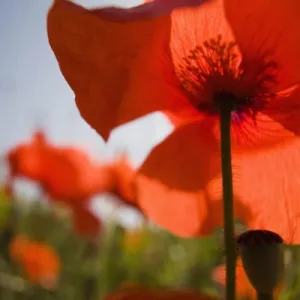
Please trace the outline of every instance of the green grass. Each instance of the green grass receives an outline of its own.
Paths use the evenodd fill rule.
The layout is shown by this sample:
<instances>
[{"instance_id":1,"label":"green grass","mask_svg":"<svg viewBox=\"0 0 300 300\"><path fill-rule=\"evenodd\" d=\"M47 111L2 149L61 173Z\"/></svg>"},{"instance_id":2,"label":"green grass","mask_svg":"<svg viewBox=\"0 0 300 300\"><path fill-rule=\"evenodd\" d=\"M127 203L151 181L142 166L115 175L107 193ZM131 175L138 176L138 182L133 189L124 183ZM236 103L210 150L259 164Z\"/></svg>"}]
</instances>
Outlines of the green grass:
<instances>
[{"instance_id":1,"label":"green grass","mask_svg":"<svg viewBox=\"0 0 300 300\"><path fill-rule=\"evenodd\" d=\"M0 299L11 300L33 300L39 299L48 300L52 299L63 300L101 299L121 286L126 284L141 285L152 288L186 288L212 295L222 295L222 287L212 280L212 272L214 268L223 262L220 231L205 239L181 239L157 228L149 228L145 226L135 238L128 234L124 228L112 223L106 224L96 246L89 241L74 234L69 217L59 214L49 206L41 205L37 203L29 205L21 201L16 202L5 198L3 194L0 198ZM9 256L8 250L9 240L16 234L25 234L34 239L48 243L56 249L62 261L62 269L56 291L49 291L28 282L19 267L12 262ZM300 252L298 247L286 247L286 289L279 299L300 299L300 280L298 263L300 259Z\"/></svg>"}]
</instances>

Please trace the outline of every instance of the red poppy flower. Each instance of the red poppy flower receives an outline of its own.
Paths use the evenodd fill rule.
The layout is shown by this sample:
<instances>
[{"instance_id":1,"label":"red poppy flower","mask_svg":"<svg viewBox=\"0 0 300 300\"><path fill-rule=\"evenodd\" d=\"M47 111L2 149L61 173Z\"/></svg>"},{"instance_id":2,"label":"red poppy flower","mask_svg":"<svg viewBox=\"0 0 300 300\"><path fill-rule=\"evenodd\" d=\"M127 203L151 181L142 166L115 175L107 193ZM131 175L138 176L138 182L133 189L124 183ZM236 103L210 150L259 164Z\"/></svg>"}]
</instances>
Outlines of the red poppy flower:
<instances>
[{"instance_id":1,"label":"red poppy flower","mask_svg":"<svg viewBox=\"0 0 300 300\"><path fill-rule=\"evenodd\" d=\"M72 209L74 229L80 234L86 236L94 236L100 232L101 222L88 208L88 201L94 196L102 193L109 192L116 194L124 203L133 207L138 208L133 185L134 171L123 157L111 163L103 164L99 164L94 162L83 152L74 148L54 146L48 142L45 135L42 132L38 131L34 134L31 142L22 144L12 149L7 155L11 176L11 180L18 176L22 176L40 183L43 189L48 196L50 200L66 204Z\"/></svg>"},{"instance_id":2,"label":"red poppy flower","mask_svg":"<svg viewBox=\"0 0 300 300\"><path fill-rule=\"evenodd\" d=\"M10 180L12 180L17 176L21 176L31 180L38 181L42 178L41 167L41 158L43 151L48 145L44 134L40 131L36 131L33 136L30 142L26 143L22 143L13 148L8 152L6 156L10 173Z\"/></svg>"},{"instance_id":3,"label":"red poppy flower","mask_svg":"<svg viewBox=\"0 0 300 300\"><path fill-rule=\"evenodd\" d=\"M88 237L92 238L100 234L101 229L101 222L99 218L90 211L87 207L83 206L81 207L72 207L73 219L73 224L75 232L82 236Z\"/></svg>"},{"instance_id":4,"label":"red poppy flower","mask_svg":"<svg viewBox=\"0 0 300 300\"><path fill-rule=\"evenodd\" d=\"M22 259L23 255L23 254L29 243L29 239L28 238L24 236L18 235L12 240L9 247L10 255L13 258L17 261L19 261Z\"/></svg>"},{"instance_id":5,"label":"red poppy flower","mask_svg":"<svg viewBox=\"0 0 300 300\"><path fill-rule=\"evenodd\" d=\"M121 203L129 206L134 208L139 211L140 211L137 200L134 184L135 171L133 169L124 157L123 157L108 164L99 166L98 170L99 174L99 179L106 178L107 185L103 184L100 190L98 190L99 194L104 193L109 193L113 194L118 197L121 201ZM73 216L73 221L76 232L84 236L94 236L99 233L101 228L101 224L99 218L94 215L87 207L85 203L81 204L72 206Z\"/></svg>"},{"instance_id":6,"label":"red poppy flower","mask_svg":"<svg viewBox=\"0 0 300 300\"><path fill-rule=\"evenodd\" d=\"M77 233L87 236L98 233L101 227L101 222L88 208L89 200L98 193L111 189L114 183L110 169L110 167L96 164L84 153L74 148L53 146L47 141L45 136L40 132L36 132L31 142L22 144L16 147L7 154L11 175L11 180L18 176L26 177L39 183L48 196L50 201L57 201L68 205L72 209L74 220L74 227Z\"/></svg>"},{"instance_id":7,"label":"red poppy flower","mask_svg":"<svg viewBox=\"0 0 300 300\"><path fill-rule=\"evenodd\" d=\"M51 289L55 287L56 282L58 275L60 271L60 260L55 251L49 245L31 240L25 237L21 236L16 236L16 238L12 240L10 247L10 254L15 261L18 262L26 275L29 281L33 283L42 285L44 288Z\"/></svg>"},{"instance_id":8,"label":"red poppy flower","mask_svg":"<svg viewBox=\"0 0 300 300\"><path fill-rule=\"evenodd\" d=\"M42 132L35 133L31 142L22 144L9 151L7 157L12 179L18 176L22 176L40 183L44 190L52 200L66 201L70 204L81 204L83 199L88 200L93 196L100 192L110 189L113 183L111 172L108 166L99 165L92 161L88 155L82 151L72 147L61 147L50 144L44 135L41 140Z\"/></svg>"},{"instance_id":9,"label":"red poppy flower","mask_svg":"<svg viewBox=\"0 0 300 300\"><path fill-rule=\"evenodd\" d=\"M48 29L49 41L63 74L76 95L76 103L84 119L106 139L114 127L154 111L162 111L174 123L175 131L154 149L142 167L137 181L139 202L146 215L164 227L177 234L187 236L203 234L203 222L209 218L219 222L220 209L210 209L221 196L219 152L219 115L220 103L226 101L232 110L232 136L234 191L239 200L235 202L236 216L253 228L267 228L294 242L300 241L300 234L295 225L300 213L299 194L299 127L300 35L296 29L299 24L300 2L296 0L255 0L251 1L225 0L204 1L198 0L158 0L128 9L109 8L89 10L65 0L56 0L48 13ZM245 218L245 210L251 212Z\"/></svg>"},{"instance_id":10,"label":"red poppy flower","mask_svg":"<svg viewBox=\"0 0 300 300\"><path fill-rule=\"evenodd\" d=\"M136 172L125 157L120 157L114 161L111 165L111 170L115 179L115 184L113 188L109 191L113 193L125 204L138 210L139 210L138 200L137 198L135 186L135 180Z\"/></svg>"}]
</instances>

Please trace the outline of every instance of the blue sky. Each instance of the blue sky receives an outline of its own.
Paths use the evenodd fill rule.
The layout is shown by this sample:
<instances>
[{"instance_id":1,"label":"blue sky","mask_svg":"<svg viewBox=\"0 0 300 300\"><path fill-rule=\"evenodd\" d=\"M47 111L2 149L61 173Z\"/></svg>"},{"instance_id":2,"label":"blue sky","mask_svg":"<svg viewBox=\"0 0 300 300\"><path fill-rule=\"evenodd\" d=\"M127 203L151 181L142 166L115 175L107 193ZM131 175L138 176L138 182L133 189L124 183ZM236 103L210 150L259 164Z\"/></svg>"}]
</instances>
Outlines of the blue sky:
<instances>
[{"instance_id":1,"label":"blue sky","mask_svg":"<svg viewBox=\"0 0 300 300\"><path fill-rule=\"evenodd\" d=\"M33 129L37 126L41 126L46 129L50 137L58 142L67 143L72 142L100 155L104 148L102 140L80 117L74 102L73 93L60 73L54 56L48 44L46 30L46 13L52 1L48 0L25 0L1 0L0 5L0 36L1 40L0 71L0 152L4 151L21 139L25 139L29 137ZM127 141L117 141L122 145L145 136L143 129L154 138L164 130L160 125L154 126L155 121L149 120L145 126L137 126L127 137ZM103 1L99 0L78 0L74 2L85 4L85 6L98 6L110 3L122 5L138 4L138 0ZM140 157L143 149L135 149ZM124 136L120 133L119 137Z\"/></svg>"},{"instance_id":2,"label":"blue sky","mask_svg":"<svg viewBox=\"0 0 300 300\"><path fill-rule=\"evenodd\" d=\"M71 90L60 73L56 61L47 41L46 24L46 13L53 1L47 0L0 0L0 36L1 40L0 71L0 153L4 153L9 148L21 140L27 139L37 126L43 127L54 142L68 144L72 143L86 149L96 156L100 158L125 149L136 163L141 162L153 144L164 137L171 127L160 115L148 118L141 122L132 124L116 132L112 138L108 147L104 147L103 141L80 117L74 102L74 96ZM125 6L138 4L140 0L121 0L117 1L89 0L74 1L89 6L99 6L111 3Z\"/></svg>"}]
</instances>

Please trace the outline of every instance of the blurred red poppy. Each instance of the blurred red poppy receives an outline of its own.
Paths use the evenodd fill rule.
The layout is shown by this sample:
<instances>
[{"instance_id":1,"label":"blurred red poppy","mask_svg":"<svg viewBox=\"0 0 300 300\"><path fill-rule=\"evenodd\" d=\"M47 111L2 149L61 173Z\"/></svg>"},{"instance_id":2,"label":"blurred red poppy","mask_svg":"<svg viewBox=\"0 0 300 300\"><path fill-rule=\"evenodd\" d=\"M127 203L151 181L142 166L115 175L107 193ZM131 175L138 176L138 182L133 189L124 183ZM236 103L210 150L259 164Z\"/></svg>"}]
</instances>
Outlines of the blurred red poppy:
<instances>
[{"instance_id":1,"label":"blurred red poppy","mask_svg":"<svg viewBox=\"0 0 300 300\"><path fill-rule=\"evenodd\" d=\"M33 241L23 236L16 236L12 241L10 245L10 254L13 259L18 263L25 274L29 281L35 284L38 284L48 289L53 289L55 287L60 270L60 260L57 254L53 248L46 244L39 242Z\"/></svg>"},{"instance_id":2,"label":"blurred red poppy","mask_svg":"<svg viewBox=\"0 0 300 300\"><path fill-rule=\"evenodd\" d=\"M300 211L298 196L300 189L299 181L300 153L299 130L300 34L296 29L299 25L300 2L296 0L273 1L205 0L157 0L129 9L113 8L87 9L66 0L56 0L48 13L48 31L49 41L59 63L60 69L76 95L76 103L84 119L106 140L112 128L154 111L162 111L174 124L174 132L154 149L141 169L137 183L138 189L142 191L138 198L145 214L162 226L179 235L191 236L203 233L203 221L214 214L208 214L210 202L221 196L221 185L210 181L220 173L219 132L219 115L220 103L226 101L232 110L232 133L234 192L240 198L242 210L236 202L236 216L243 220L245 207L253 213L244 220L252 228L266 228L277 232L287 240L300 241L300 231L296 226Z\"/></svg>"},{"instance_id":3,"label":"blurred red poppy","mask_svg":"<svg viewBox=\"0 0 300 300\"><path fill-rule=\"evenodd\" d=\"M111 169L114 175L115 179L115 186L111 191L121 199L125 204L135 208L135 209L139 210L138 201L136 192L135 181L136 172L129 162L126 157L122 156L114 161L111 165Z\"/></svg>"},{"instance_id":4,"label":"blurred red poppy","mask_svg":"<svg viewBox=\"0 0 300 300\"><path fill-rule=\"evenodd\" d=\"M34 134L31 142L18 145L7 154L8 162L12 177L21 176L39 182L44 190L53 200L66 201L73 204L77 203L81 203L83 199L87 200L100 191L108 189L111 184L110 172L105 172L104 167L97 164L90 159L84 152L73 147L61 147L53 145L48 141L42 132L39 131Z\"/></svg>"},{"instance_id":5,"label":"blurred red poppy","mask_svg":"<svg viewBox=\"0 0 300 300\"><path fill-rule=\"evenodd\" d=\"M81 233L89 235L93 232L99 232L101 223L99 219L88 209L88 205L91 198L97 194L107 190L112 185L111 178L111 174L104 165L99 166L94 162L83 152L74 148L68 147L60 147L52 145L41 131L35 133L31 142L19 145L10 151L7 156L10 170L10 181L16 177L21 176L38 182L51 201L57 201L67 205L73 210L75 228ZM82 222L77 221L79 216L86 216Z\"/></svg>"},{"instance_id":6,"label":"blurred red poppy","mask_svg":"<svg viewBox=\"0 0 300 300\"><path fill-rule=\"evenodd\" d=\"M10 176L9 181L12 182L15 177L21 176L35 181L39 183L51 201L55 201L65 204L71 208L73 213L73 217L74 227L78 233L88 236L94 235L100 231L101 225L99 218L94 215L88 207L89 201L93 196L108 192L115 194L126 204L131 206L137 208L137 201L133 184L133 180L135 173L126 159L122 157L110 163L105 164L101 164L94 162L82 151L70 147L54 146L47 140L45 135L40 131L36 131L31 142L21 144L12 149L7 155L10 172Z\"/></svg>"}]
</instances>

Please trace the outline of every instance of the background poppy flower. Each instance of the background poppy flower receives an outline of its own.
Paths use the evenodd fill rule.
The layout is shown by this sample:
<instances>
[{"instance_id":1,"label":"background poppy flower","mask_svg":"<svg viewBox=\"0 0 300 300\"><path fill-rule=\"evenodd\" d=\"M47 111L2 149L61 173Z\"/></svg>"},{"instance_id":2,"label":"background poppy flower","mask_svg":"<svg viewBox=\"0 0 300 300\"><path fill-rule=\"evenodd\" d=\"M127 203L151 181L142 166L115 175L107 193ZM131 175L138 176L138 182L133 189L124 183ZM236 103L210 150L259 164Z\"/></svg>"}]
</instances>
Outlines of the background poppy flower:
<instances>
[{"instance_id":1,"label":"background poppy flower","mask_svg":"<svg viewBox=\"0 0 300 300\"><path fill-rule=\"evenodd\" d=\"M92 237L96 236L100 233L101 227L101 222L99 218L100 217L95 216L88 208L79 206L81 207L74 206L73 208L72 206L72 216L73 226L75 230L75 232L79 234L80 235L87 237Z\"/></svg>"},{"instance_id":2,"label":"background poppy flower","mask_svg":"<svg viewBox=\"0 0 300 300\"><path fill-rule=\"evenodd\" d=\"M255 220L248 224L252 226L265 226L276 231L286 239L291 237L291 222L299 216L298 191L282 186L287 179L293 187L298 181L298 169L291 162L297 160L299 121L298 112L300 35L295 30L299 21L300 3L296 0L282 1L265 1L263 5L257 0L242 4L236 0L215 0L198 7L204 1L168 1L158 0L130 9L109 8L88 10L66 0L57 0L48 13L48 32L50 44L56 56L63 74L75 93L77 106L85 120L105 138L114 127L153 111L163 111L174 124L174 132L154 149L140 171L142 180L165 197L165 203L154 201L155 197L139 197L144 213L157 223L177 234L189 236L201 233L201 221L207 213L206 202L210 200L204 192L219 170L219 114L220 104L226 101L232 110L232 135L234 183L240 180L242 188L248 185L246 191L235 186L237 195L244 201L245 207L255 206ZM259 156L269 156L276 147L282 149L282 170L280 175L267 165L261 166ZM281 225L276 224L269 218L280 213ZM268 180L262 184L259 179L261 171ZM250 161L254 176L248 181ZM265 222L258 225L258 218L264 218ZM272 160L275 167L278 160ZM250 196L249 188L253 185ZM295 233L293 241L297 241Z\"/></svg>"},{"instance_id":3,"label":"background poppy flower","mask_svg":"<svg viewBox=\"0 0 300 300\"><path fill-rule=\"evenodd\" d=\"M51 289L55 287L56 280L60 270L60 260L56 253L49 245L31 240L25 237L17 236L11 243L10 248L10 253L13 259L15 259L28 278L28 280L35 284L39 284L46 288Z\"/></svg>"},{"instance_id":4,"label":"background poppy flower","mask_svg":"<svg viewBox=\"0 0 300 300\"><path fill-rule=\"evenodd\" d=\"M14 148L7 154L7 158L12 179L18 176L22 176L40 183L43 189L49 196L53 200L69 201L69 203L81 203L83 199L87 200L100 191L108 189L111 184L110 172L103 165L99 166L84 152L72 147L61 147L50 144L42 133L38 131L33 136L32 141L19 145Z\"/></svg>"},{"instance_id":5,"label":"background poppy flower","mask_svg":"<svg viewBox=\"0 0 300 300\"><path fill-rule=\"evenodd\" d=\"M135 173L133 169L124 157L117 159L111 163L101 164L95 162L90 159L87 154L75 148L51 145L46 139L45 135L41 132L37 131L30 142L18 145L8 152L7 157L10 172L9 181L13 181L16 176L24 177L40 183L42 187L52 200L62 201L66 201L70 204L81 204L83 199L87 200L93 196L105 192L113 192L117 194L129 204L134 205L134 189L132 185L133 178Z\"/></svg>"},{"instance_id":6,"label":"background poppy flower","mask_svg":"<svg viewBox=\"0 0 300 300\"><path fill-rule=\"evenodd\" d=\"M10 172L10 187L15 177L21 176L35 181L39 183L50 200L65 204L70 207L72 211L74 228L78 234L87 236L91 236L99 233L101 226L101 222L88 207L93 196L108 192L115 194L125 204L138 209L137 199L133 182L136 173L124 156L109 163L98 163L94 162L83 152L74 148L57 146L51 144L47 139L43 132L37 131L30 142L18 145L11 150L7 155Z\"/></svg>"},{"instance_id":7,"label":"background poppy flower","mask_svg":"<svg viewBox=\"0 0 300 300\"><path fill-rule=\"evenodd\" d=\"M31 180L40 181L42 176L41 169L41 158L43 151L48 144L44 135L42 131L36 131L33 135L31 140L27 143L22 143L13 148L7 153L6 158L8 163L9 169L9 180L13 180L16 176L20 176L25 177Z\"/></svg>"},{"instance_id":8,"label":"background poppy flower","mask_svg":"<svg viewBox=\"0 0 300 300\"><path fill-rule=\"evenodd\" d=\"M38 182L51 201L57 201L68 205L72 210L74 218L74 228L80 233L86 233L87 235L100 230L100 220L89 210L88 205L91 198L97 194L108 189L112 186L111 172L104 166L99 166L95 163L84 153L74 148L68 147L59 147L51 145L46 139L43 133L38 131L34 135L32 141L20 145L11 150L7 155L10 172L10 178L11 182L15 177L21 176ZM79 216L84 217L84 220L79 221Z\"/></svg>"},{"instance_id":9,"label":"background poppy flower","mask_svg":"<svg viewBox=\"0 0 300 300\"><path fill-rule=\"evenodd\" d=\"M11 257L15 260L20 262L23 257L24 252L27 247L29 242L30 242L28 238L24 236L20 235L18 235L14 237L14 238L10 243L9 249Z\"/></svg>"},{"instance_id":10,"label":"background poppy flower","mask_svg":"<svg viewBox=\"0 0 300 300\"><path fill-rule=\"evenodd\" d=\"M128 162L125 157L121 157L116 160L99 167L98 171L100 174L99 178L103 172L103 178L109 179L106 185L103 184L98 194L100 195L103 193L110 193L115 196L120 200L122 205L124 204L137 210L141 213L138 203L134 181L135 175L136 173L133 169ZM83 235L88 236L95 236L97 232L99 232L101 226L100 222L96 216L89 210L84 202L82 205L74 205L72 206L74 226L77 232Z\"/></svg>"},{"instance_id":11,"label":"background poppy flower","mask_svg":"<svg viewBox=\"0 0 300 300\"><path fill-rule=\"evenodd\" d=\"M121 201L127 205L139 210L138 201L136 191L135 182L136 172L129 162L125 156L121 156L110 164L113 175L115 179L115 184L110 191L117 196Z\"/></svg>"}]
</instances>

